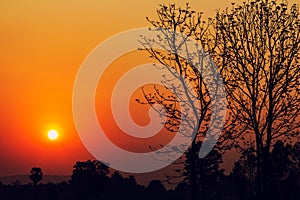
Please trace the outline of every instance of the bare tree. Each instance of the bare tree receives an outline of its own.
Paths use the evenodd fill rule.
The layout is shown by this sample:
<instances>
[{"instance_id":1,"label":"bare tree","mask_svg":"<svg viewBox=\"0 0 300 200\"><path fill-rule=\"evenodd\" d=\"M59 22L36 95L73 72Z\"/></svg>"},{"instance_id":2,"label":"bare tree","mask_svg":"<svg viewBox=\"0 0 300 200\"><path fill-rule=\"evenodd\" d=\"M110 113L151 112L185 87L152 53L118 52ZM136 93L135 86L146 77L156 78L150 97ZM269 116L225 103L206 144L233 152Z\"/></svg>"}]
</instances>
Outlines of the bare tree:
<instances>
[{"instance_id":1,"label":"bare tree","mask_svg":"<svg viewBox=\"0 0 300 200\"><path fill-rule=\"evenodd\" d=\"M275 0L271 1L266 0L260 1L257 0L239 5L232 4L232 8L228 8L223 11L217 12L213 25L214 29L211 33L212 48L208 50L216 63L221 69L225 84L230 110L231 129L226 136L235 140L236 146L242 149L246 146L242 143L249 143L251 137L255 142L255 150L257 162L257 191L260 198L268 194L269 189L269 179L270 175L268 169L270 165L270 153L275 142L280 139L286 141L299 136L300 86L300 67L299 63L300 59L300 26L299 13L297 5L288 6L284 3L278 4Z\"/></svg>"},{"instance_id":2,"label":"bare tree","mask_svg":"<svg viewBox=\"0 0 300 200\"><path fill-rule=\"evenodd\" d=\"M138 102L150 105L160 114L166 111L166 115L161 115L164 121L164 125L167 130L181 134L185 137L193 138L190 151L190 181L192 188L192 199L197 199L198 187L197 179L196 162L198 153L197 144L199 141L203 141L202 149L200 157L205 156L212 149L213 143L217 141L217 136L211 131L207 131L214 128L218 129L222 129L222 124L217 122L224 116L215 115L224 102L218 100L224 98L221 85L222 81L210 56L202 48L205 44L209 27L209 24L202 20L202 13L193 11L188 4L183 8L172 5L161 5L157 12L158 20L151 20L147 18L154 28L152 29L158 33L156 38L150 38L142 37L140 42L144 46L143 50L147 51L154 60L158 62L156 66L158 69L163 70L169 75L162 76L162 84L165 88L160 88L156 86L141 89L146 100L138 100ZM181 152L183 148L173 146L169 152L160 152L163 153L172 153ZM189 44L191 38L196 40L194 41L192 47ZM154 106L156 104L162 105L161 110ZM159 49L154 47L159 45Z\"/></svg>"}]
</instances>

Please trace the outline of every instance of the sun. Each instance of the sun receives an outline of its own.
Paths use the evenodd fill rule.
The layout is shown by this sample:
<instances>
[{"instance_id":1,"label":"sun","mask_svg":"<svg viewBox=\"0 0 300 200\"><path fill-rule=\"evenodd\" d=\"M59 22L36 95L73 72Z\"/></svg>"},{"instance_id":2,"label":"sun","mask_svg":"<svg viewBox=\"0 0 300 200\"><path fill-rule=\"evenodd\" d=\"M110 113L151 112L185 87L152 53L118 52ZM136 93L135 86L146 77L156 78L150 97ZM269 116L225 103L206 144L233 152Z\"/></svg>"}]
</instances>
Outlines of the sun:
<instances>
[{"instance_id":1,"label":"sun","mask_svg":"<svg viewBox=\"0 0 300 200\"><path fill-rule=\"evenodd\" d=\"M56 130L49 130L48 133L48 138L51 140L56 140L57 139L59 134L58 133Z\"/></svg>"}]
</instances>

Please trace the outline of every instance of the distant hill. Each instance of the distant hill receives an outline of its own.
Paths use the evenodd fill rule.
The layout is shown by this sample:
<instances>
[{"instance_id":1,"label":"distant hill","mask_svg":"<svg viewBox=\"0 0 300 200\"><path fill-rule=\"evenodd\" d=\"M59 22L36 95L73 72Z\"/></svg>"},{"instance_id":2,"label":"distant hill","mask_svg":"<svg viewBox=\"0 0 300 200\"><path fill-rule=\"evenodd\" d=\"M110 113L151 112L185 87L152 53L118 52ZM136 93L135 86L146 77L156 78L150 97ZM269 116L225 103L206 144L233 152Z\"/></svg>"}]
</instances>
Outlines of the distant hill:
<instances>
[{"instance_id":1,"label":"distant hill","mask_svg":"<svg viewBox=\"0 0 300 200\"><path fill-rule=\"evenodd\" d=\"M29 175L14 175L16 176L12 176L0 177L0 182L2 182L4 184L11 184L17 181L21 183L22 184L27 184L31 182ZM51 175L50 175L44 175L42 180L41 183L50 183L48 182L55 183L59 183L61 182L70 180L70 176Z\"/></svg>"}]
</instances>

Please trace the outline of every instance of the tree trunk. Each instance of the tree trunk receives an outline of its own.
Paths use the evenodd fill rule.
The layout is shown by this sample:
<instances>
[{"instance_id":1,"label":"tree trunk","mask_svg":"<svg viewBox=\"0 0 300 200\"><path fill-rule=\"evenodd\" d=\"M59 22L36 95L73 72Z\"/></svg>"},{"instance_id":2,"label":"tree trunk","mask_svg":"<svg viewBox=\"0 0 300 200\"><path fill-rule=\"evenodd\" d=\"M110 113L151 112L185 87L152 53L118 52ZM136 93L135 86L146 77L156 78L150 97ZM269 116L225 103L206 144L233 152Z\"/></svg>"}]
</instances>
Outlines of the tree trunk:
<instances>
[{"instance_id":1,"label":"tree trunk","mask_svg":"<svg viewBox=\"0 0 300 200\"><path fill-rule=\"evenodd\" d=\"M262 152L261 151L261 146L259 137L257 135L256 140L256 152L257 156L256 157L257 161L257 165L256 167L257 171L256 180L256 185L257 199L259 200L263 200L262 193L262 174L261 170L262 172L261 156Z\"/></svg>"},{"instance_id":2,"label":"tree trunk","mask_svg":"<svg viewBox=\"0 0 300 200\"><path fill-rule=\"evenodd\" d=\"M196 139L194 139L192 143L192 155L193 159L192 157L191 170L191 179L192 195L191 200L197 200L198 192L197 176L196 167L197 152Z\"/></svg>"},{"instance_id":3,"label":"tree trunk","mask_svg":"<svg viewBox=\"0 0 300 200\"><path fill-rule=\"evenodd\" d=\"M262 176L263 180L262 179L263 188L262 195L264 199L268 198L269 196L269 188L268 184L269 176L269 169L270 171L269 165L269 161L268 156L266 150L264 150L263 157L262 173L264 175Z\"/></svg>"}]
</instances>

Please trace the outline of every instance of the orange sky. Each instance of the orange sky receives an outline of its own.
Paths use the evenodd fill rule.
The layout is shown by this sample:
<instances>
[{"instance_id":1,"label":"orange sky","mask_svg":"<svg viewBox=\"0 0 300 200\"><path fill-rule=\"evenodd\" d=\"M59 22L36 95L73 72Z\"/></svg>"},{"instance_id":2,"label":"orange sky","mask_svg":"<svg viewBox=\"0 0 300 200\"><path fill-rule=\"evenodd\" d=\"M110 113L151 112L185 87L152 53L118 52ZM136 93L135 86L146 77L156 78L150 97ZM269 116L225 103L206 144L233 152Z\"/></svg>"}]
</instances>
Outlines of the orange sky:
<instances>
[{"instance_id":1,"label":"orange sky","mask_svg":"<svg viewBox=\"0 0 300 200\"><path fill-rule=\"evenodd\" d=\"M174 1L110 0L45 0L41 1L35 0L14 0L10 1L0 1L0 111L0 176L19 174L26 174L32 166L37 165L42 167L46 174L70 174L73 164L78 160L84 160L92 158L82 144L75 130L72 117L72 90L76 73L84 59L95 46L105 39L119 32L148 25L145 20L146 16L153 16L159 3L165 3L174 2L178 5L183 5L181 0ZM194 10L204 11L209 16L218 8L224 8L232 1L208 0L191 0L190 4ZM57 141L49 141L46 136L46 132L50 129L58 129L60 136ZM300 3L300 0L290 1Z\"/></svg>"},{"instance_id":2,"label":"orange sky","mask_svg":"<svg viewBox=\"0 0 300 200\"><path fill-rule=\"evenodd\" d=\"M134 152L148 152L152 150L148 147L150 146L154 148L160 148L160 145L165 145L169 143L172 138L173 140L174 133L171 133L164 129L151 137L145 138L139 138L128 135L121 130L117 125L113 117L111 106L111 98L114 87L121 76L131 69L137 66L147 63L153 63L153 60L149 56L147 52L134 51L124 55L120 57L111 64L100 79L95 97L97 116L101 126L106 134L113 143L118 146L129 151ZM136 99L144 100L143 95L141 89L137 88L132 96L130 100L130 110L131 116L135 123L141 126L147 125L150 121L148 113L149 105L145 105L136 103ZM159 90L167 92L167 90L162 87ZM145 84L152 88L152 85Z\"/></svg>"}]
</instances>

